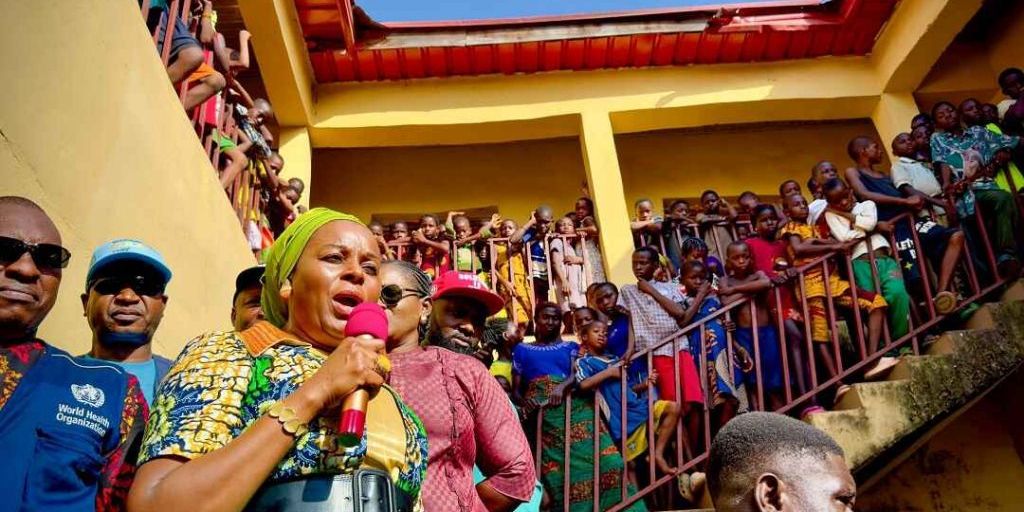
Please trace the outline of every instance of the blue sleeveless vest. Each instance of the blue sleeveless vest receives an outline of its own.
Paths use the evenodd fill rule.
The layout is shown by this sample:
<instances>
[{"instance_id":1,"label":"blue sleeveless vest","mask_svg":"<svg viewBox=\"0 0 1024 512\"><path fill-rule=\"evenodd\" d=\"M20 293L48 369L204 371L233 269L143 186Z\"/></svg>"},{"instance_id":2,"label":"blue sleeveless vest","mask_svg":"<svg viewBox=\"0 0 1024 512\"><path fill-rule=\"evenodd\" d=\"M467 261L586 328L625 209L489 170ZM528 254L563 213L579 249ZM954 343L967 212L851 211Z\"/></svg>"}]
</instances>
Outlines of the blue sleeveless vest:
<instances>
[{"instance_id":1,"label":"blue sleeveless vest","mask_svg":"<svg viewBox=\"0 0 1024 512\"><path fill-rule=\"evenodd\" d=\"M45 352L20 380L12 396L0 411L0 451L3 455L0 471L0 511L93 511L101 472L107 457L119 444L121 417L127 386L128 375L120 368L99 362L81 360L46 344Z\"/></svg>"}]
</instances>

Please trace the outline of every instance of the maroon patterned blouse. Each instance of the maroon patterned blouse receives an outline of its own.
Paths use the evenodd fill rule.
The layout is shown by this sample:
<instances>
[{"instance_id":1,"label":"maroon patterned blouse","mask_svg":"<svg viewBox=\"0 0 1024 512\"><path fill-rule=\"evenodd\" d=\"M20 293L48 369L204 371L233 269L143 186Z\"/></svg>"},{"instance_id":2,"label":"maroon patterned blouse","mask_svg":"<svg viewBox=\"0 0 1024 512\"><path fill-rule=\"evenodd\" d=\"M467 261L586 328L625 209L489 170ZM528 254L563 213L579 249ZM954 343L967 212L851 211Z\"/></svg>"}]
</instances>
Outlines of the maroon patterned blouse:
<instances>
[{"instance_id":1,"label":"maroon patterned blouse","mask_svg":"<svg viewBox=\"0 0 1024 512\"><path fill-rule=\"evenodd\" d=\"M487 512L477 493L473 481L473 469L475 463L495 490L511 498L525 502L533 495L536 478L529 444L506 394L482 363L471 357L436 347L428 347L423 350L401 354L390 354L392 365L390 384L419 416L427 431L429 455L427 475L421 494L425 511L460 511Z\"/></svg>"}]
</instances>

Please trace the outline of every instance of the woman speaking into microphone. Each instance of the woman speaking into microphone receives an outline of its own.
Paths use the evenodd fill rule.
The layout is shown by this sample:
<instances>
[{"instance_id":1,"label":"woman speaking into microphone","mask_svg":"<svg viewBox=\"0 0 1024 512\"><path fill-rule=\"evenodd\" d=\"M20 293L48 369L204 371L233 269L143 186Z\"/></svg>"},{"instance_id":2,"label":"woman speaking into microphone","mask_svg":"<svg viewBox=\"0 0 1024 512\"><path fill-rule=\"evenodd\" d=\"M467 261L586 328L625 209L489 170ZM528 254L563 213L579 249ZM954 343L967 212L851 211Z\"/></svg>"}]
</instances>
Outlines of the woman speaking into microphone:
<instances>
[{"instance_id":1,"label":"woman speaking into microphone","mask_svg":"<svg viewBox=\"0 0 1024 512\"><path fill-rule=\"evenodd\" d=\"M140 455L140 466L128 499L130 511L302 511L353 510L352 503L373 504L372 510L405 512L420 509L420 491L427 463L426 433L420 421L393 390L383 385L388 366L384 340L344 336L349 313L359 303L378 301L381 288L378 274L382 258L372 233L354 217L318 207L297 218L267 251L262 304L266 320L244 331L213 332L190 341L158 390ZM358 444L348 449L337 441L338 410L344 398L359 387L370 391L364 436Z\"/></svg>"}]
</instances>

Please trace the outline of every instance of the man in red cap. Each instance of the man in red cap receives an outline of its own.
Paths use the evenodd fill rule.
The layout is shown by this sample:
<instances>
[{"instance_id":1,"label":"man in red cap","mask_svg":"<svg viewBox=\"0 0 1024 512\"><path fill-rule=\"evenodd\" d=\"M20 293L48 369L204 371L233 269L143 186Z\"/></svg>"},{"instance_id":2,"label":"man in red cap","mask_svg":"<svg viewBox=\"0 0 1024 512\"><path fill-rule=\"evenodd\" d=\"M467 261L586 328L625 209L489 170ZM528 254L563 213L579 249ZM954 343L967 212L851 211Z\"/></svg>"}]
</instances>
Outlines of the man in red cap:
<instances>
[{"instance_id":1,"label":"man in red cap","mask_svg":"<svg viewBox=\"0 0 1024 512\"><path fill-rule=\"evenodd\" d=\"M476 356L477 352L483 349L482 340L486 318L500 311L504 305L503 299L491 290L473 273L450 271L435 280L432 298L434 302L426 338L429 344L467 355Z\"/></svg>"}]
</instances>

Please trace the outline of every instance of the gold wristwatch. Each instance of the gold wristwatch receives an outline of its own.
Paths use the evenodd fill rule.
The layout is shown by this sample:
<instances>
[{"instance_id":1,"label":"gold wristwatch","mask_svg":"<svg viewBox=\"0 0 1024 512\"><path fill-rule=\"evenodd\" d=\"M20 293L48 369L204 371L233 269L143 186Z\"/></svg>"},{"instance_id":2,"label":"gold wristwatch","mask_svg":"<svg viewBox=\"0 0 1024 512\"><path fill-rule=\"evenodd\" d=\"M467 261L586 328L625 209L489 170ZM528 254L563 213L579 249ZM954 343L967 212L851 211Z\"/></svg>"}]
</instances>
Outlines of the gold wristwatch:
<instances>
[{"instance_id":1,"label":"gold wristwatch","mask_svg":"<svg viewBox=\"0 0 1024 512\"><path fill-rule=\"evenodd\" d=\"M291 407L287 407L280 401L273 404L267 412L267 415L277 420L281 425L283 430L295 438L298 438L308 433L309 429L306 423L297 418L295 410Z\"/></svg>"}]
</instances>

